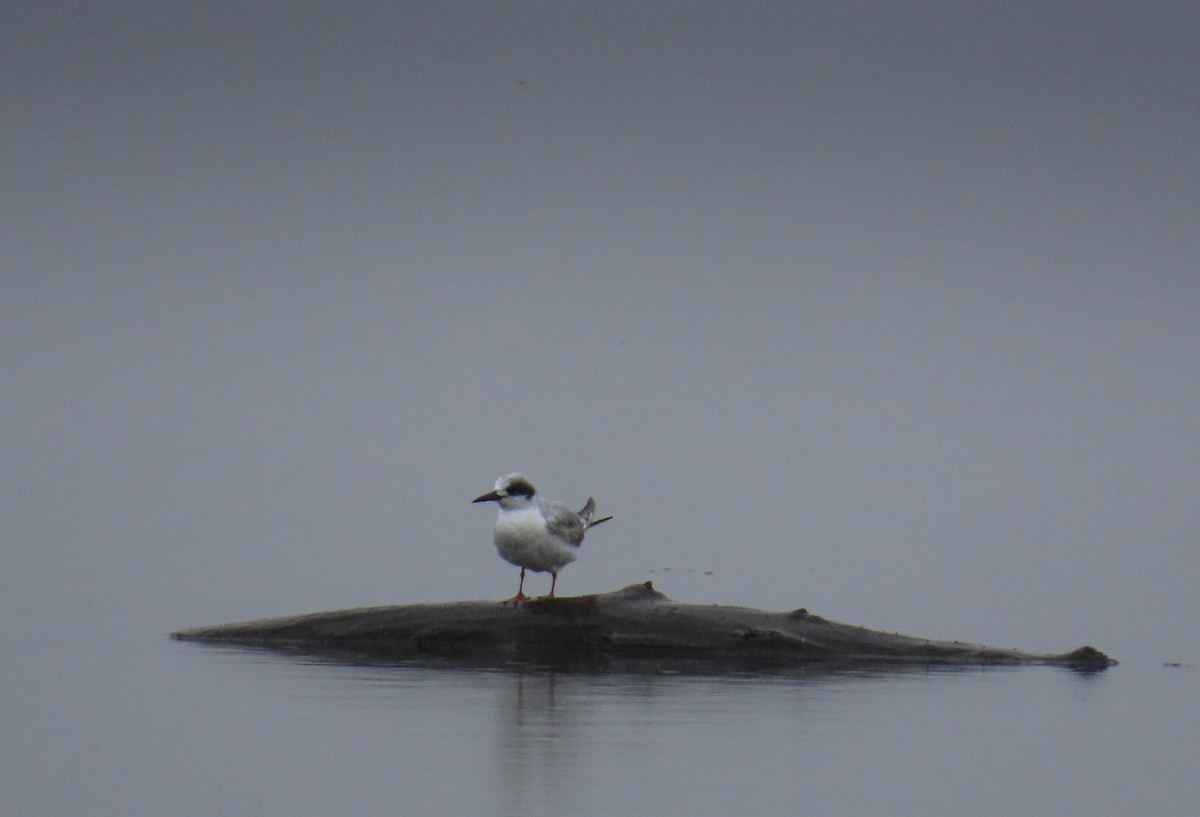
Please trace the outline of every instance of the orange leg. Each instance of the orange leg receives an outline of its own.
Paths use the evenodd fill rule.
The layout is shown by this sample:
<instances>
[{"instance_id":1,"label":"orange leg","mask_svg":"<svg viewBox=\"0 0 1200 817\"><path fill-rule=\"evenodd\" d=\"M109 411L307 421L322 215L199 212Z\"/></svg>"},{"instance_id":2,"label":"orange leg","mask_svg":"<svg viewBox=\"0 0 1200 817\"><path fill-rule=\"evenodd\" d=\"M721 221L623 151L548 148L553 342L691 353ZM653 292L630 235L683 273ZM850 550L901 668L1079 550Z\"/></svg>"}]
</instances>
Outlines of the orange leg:
<instances>
[{"instance_id":1,"label":"orange leg","mask_svg":"<svg viewBox=\"0 0 1200 817\"><path fill-rule=\"evenodd\" d=\"M523 593L523 583L525 576L525 568L522 566L520 574L520 580L518 592L515 596L505 600L501 603L515 602L514 603L522 601L527 598Z\"/></svg>"},{"instance_id":2,"label":"orange leg","mask_svg":"<svg viewBox=\"0 0 1200 817\"><path fill-rule=\"evenodd\" d=\"M555 598L555 593L554 593L557 577L557 572L552 570L550 571L552 578L552 585L549 594L542 598Z\"/></svg>"}]
</instances>

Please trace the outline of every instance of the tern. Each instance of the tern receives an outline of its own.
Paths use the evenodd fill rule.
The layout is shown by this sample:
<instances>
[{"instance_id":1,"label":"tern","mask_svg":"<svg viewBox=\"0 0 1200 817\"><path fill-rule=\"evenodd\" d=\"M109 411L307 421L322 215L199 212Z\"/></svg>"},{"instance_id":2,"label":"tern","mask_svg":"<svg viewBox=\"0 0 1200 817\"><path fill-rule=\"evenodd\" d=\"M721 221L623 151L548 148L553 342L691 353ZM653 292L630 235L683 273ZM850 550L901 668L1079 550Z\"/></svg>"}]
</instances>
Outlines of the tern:
<instances>
[{"instance_id":1,"label":"tern","mask_svg":"<svg viewBox=\"0 0 1200 817\"><path fill-rule=\"evenodd\" d=\"M612 518L591 519L596 508L594 500L590 496L582 509L576 512L564 504L540 498L531 482L521 473L510 473L498 478L492 491L474 499L474 503L494 501L500 506L494 530L494 542L500 557L521 568L519 589L516 595L507 601L518 602L527 598L522 591L526 570L551 573L552 582L548 598L553 598L559 569L575 560L587 530Z\"/></svg>"}]
</instances>

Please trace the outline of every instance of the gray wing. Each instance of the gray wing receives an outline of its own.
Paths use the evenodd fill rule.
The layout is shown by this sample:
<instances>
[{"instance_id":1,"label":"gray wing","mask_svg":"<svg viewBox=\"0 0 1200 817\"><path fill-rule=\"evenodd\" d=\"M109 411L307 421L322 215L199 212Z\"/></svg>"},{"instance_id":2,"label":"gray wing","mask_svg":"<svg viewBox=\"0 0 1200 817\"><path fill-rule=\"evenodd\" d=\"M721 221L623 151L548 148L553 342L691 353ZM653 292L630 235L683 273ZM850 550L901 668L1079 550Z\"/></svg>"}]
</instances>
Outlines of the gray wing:
<instances>
[{"instance_id":1,"label":"gray wing","mask_svg":"<svg viewBox=\"0 0 1200 817\"><path fill-rule=\"evenodd\" d=\"M586 527L584 520L577 513L566 506L556 502L542 501L541 508L546 520L547 528L550 533L575 546L579 546L583 540Z\"/></svg>"}]
</instances>

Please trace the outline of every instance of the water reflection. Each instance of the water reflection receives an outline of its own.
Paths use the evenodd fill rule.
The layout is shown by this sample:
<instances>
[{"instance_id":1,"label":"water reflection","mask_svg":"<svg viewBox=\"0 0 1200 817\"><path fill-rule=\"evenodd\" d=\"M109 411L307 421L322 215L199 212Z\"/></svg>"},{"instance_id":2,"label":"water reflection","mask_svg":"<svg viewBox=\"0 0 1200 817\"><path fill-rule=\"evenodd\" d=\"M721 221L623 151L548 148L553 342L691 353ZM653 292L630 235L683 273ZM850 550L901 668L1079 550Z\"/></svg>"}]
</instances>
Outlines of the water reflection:
<instances>
[{"instance_id":1,"label":"water reflection","mask_svg":"<svg viewBox=\"0 0 1200 817\"><path fill-rule=\"evenodd\" d=\"M493 721L493 743L502 789L502 800L506 813L515 814L527 813L539 790L553 789L556 782L570 778L580 756L581 730L587 713L576 711L569 717L560 717L557 674L516 674L496 698L497 706Z\"/></svg>"},{"instance_id":2,"label":"water reflection","mask_svg":"<svg viewBox=\"0 0 1200 817\"><path fill-rule=\"evenodd\" d=\"M1072 804L1058 813L1080 816L1129 799L1117 783L1133 761L1142 776L1176 787L1186 778L1178 748L1189 738L1176 712L1194 689L1179 682L1153 697L1128 685L1129 669L1086 676L1048 667L896 667L792 669L769 672L687 672L671 668L594 672L513 664L481 667L447 661L382 663L352 656L315 656L188 644L190 673L216 713L235 709L244 717L228 722L229 735L214 733L213 761L245 742L245 720L251 718L262 745L241 749L243 756L275 757L274 774L311 792L314 769L325 785L352 785L364 813L423 812L486 814L698 814L741 810L794 811L799 802L819 813L951 814L962 801L987 802L979 814L1023 813L1039 803ZM305 801L296 813L317 813L317 801ZM1141 745L1135 758L1119 747L1131 742ZM1166 728L1165 750L1155 750L1159 737Z\"/></svg>"}]
</instances>

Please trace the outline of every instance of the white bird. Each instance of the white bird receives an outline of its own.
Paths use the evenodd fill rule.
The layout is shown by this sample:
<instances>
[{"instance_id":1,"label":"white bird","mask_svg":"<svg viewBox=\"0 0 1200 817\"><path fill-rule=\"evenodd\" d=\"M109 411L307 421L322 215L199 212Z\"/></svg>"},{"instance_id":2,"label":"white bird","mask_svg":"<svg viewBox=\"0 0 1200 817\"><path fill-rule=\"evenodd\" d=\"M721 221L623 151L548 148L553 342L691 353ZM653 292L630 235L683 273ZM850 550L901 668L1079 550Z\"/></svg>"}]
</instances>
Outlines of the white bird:
<instances>
[{"instance_id":1,"label":"white bird","mask_svg":"<svg viewBox=\"0 0 1200 817\"><path fill-rule=\"evenodd\" d=\"M533 485L521 473L510 473L498 478L492 491L474 499L475 503L493 501L498 503L499 511L494 530L494 542L500 557L521 568L518 593L508 601L518 602L525 599L523 585L526 569L536 572L551 572L552 584L548 598L553 598L558 572L565 565L575 560L587 529L609 520L611 516L592 520L596 502L590 496L583 508L577 512L560 503L539 498Z\"/></svg>"}]
</instances>

